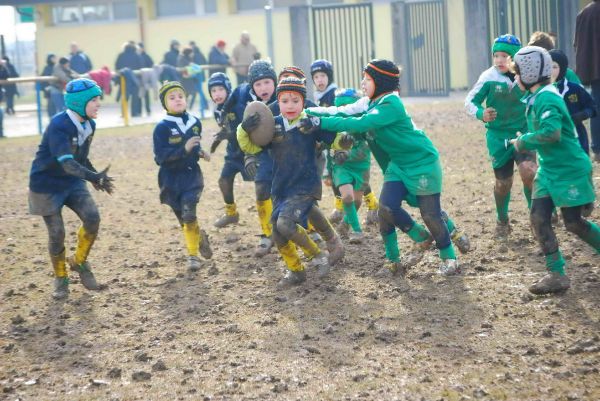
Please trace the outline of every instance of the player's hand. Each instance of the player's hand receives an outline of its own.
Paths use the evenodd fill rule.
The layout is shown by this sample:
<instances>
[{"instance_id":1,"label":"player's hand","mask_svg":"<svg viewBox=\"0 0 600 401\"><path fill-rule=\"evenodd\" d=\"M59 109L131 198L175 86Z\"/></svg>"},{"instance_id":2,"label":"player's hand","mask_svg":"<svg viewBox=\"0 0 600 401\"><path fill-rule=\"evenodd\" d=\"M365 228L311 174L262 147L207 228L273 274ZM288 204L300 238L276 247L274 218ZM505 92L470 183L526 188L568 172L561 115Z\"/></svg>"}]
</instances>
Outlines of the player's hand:
<instances>
[{"instance_id":1,"label":"player's hand","mask_svg":"<svg viewBox=\"0 0 600 401\"><path fill-rule=\"evenodd\" d=\"M107 174L110 167L110 165L103 170L96 174L94 181L92 181L92 184L95 189L106 192L111 195L114 190L114 185L113 183L114 179Z\"/></svg>"},{"instance_id":2,"label":"player's hand","mask_svg":"<svg viewBox=\"0 0 600 401\"><path fill-rule=\"evenodd\" d=\"M346 150L337 150L334 152L333 159L335 163L335 164L340 165L344 164L348 159L349 157L349 152Z\"/></svg>"},{"instance_id":3,"label":"player's hand","mask_svg":"<svg viewBox=\"0 0 600 401\"><path fill-rule=\"evenodd\" d=\"M309 118L304 118L300 119L298 123L298 127L301 133L306 134L310 133L315 130L320 128L321 124L321 119L318 117L307 117Z\"/></svg>"},{"instance_id":4,"label":"player's hand","mask_svg":"<svg viewBox=\"0 0 600 401\"><path fill-rule=\"evenodd\" d=\"M487 123L487 122L491 122L495 120L497 116L497 113L495 109L491 107L489 107L484 110L482 120Z\"/></svg>"},{"instance_id":5,"label":"player's hand","mask_svg":"<svg viewBox=\"0 0 600 401\"><path fill-rule=\"evenodd\" d=\"M201 140L200 136L192 136L192 137L188 139L184 146L187 153L191 153L195 146L200 146L200 140Z\"/></svg>"},{"instance_id":6,"label":"player's hand","mask_svg":"<svg viewBox=\"0 0 600 401\"><path fill-rule=\"evenodd\" d=\"M253 131L257 128L260 123L260 115L256 112L244 119L241 124L242 129L247 133L249 133Z\"/></svg>"},{"instance_id":7,"label":"player's hand","mask_svg":"<svg viewBox=\"0 0 600 401\"><path fill-rule=\"evenodd\" d=\"M341 137L338 143L344 149L351 149L354 143L354 139L351 134L343 133L345 134L341 134Z\"/></svg>"},{"instance_id":8,"label":"player's hand","mask_svg":"<svg viewBox=\"0 0 600 401\"><path fill-rule=\"evenodd\" d=\"M326 186L331 187L332 185L332 180L330 176L328 176L323 178L323 182Z\"/></svg>"},{"instance_id":9,"label":"player's hand","mask_svg":"<svg viewBox=\"0 0 600 401\"><path fill-rule=\"evenodd\" d=\"M250 179L254 179L256 175L258 167L258 159L256 155L246 155L244 158L244 167L246 172Z\"/></svg>"},{"instance_id":10,"label":"player's hand","mask_svg":"<svg viewBox=\"0 0 600 401\"><path fill-rule=\"evenodd\" d=\"M199 152L199 157L204 159L205 161L209 162L211 158L210 154L207 152L201 149Z\"/></svg>"}]
</instances>

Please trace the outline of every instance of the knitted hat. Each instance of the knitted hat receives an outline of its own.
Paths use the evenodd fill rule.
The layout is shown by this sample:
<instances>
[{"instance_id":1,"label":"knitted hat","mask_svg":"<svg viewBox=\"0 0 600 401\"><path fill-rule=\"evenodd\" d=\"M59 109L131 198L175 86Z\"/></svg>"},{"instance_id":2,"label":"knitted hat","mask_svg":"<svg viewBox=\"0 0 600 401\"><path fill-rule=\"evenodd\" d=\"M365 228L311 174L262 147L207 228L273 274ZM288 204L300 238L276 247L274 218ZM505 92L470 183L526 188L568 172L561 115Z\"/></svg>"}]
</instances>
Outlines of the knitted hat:
<instances>
[{"instance_id":1,"label":"knitted hat","mask_svg":"<svg viewBox=\"0 0 600 401\"><path fill-rule=\"evenodd\" d=\"M184 88L180 82L176 81L165 81L159 90L159 97L161 104L162 105L164 109L168 111L166 104L166 98L169 92L179 89L180 90L185 94L186 92Z\"/></svg>"},{"instance_id":2,"label":"knitted hat","mask_svg":"<svg viewBox=\"0 0 600 401\"><path fill-rule=\"evenodd\" d=\"M492 47L492 54L493 54L499 51L504 52L511 56L511 58L514 58L514 55L518 52L522 45L518 37L510 34L506 34L500 36L496 38Z\"/></svg>"},{"instance_id":3,"label":"knitted hat","mask_svg":"<svg viewBox=\"0 0 600 401\"><path fill-rule=\"evenodd\" d=\"M73 80L67 83L66 88L66 92L64 96L66 107L75 112L84 119L88 119L86 112L87 103L94 98L102 95L102 90L95 82L89 79L82 78Z\"/></svg>"},{"instance_id":4,"label":"knitted hat","mask_svg":"<svg viewBox=\"0 0 600 401\"><path fill-rule=\"evenodd\" d=\"M514 61L516 65L517 72L523 85L528 89L534 85L550 78L551 77L552 63L552 59L548 51L540 47L534 46L526 46L518 51L514 57Z\"/></svg>"},{"instance_id":5,"label":"knitted hat","mask_svg":"<svg viewBox=\"0 0 600 401\"><path fill-rule=\"evenodd\" d=\"M565 77L568 66L568 59L563 51L556 49L552 49L549 53L551 57L552 61L557 63L559 67L559 73L556 79L557 82L562 81Z\"/></svg>"},{"instance_id":6,"label":"knitted hat","mask_svg":"<svg viewBox=\"0 0 600 401\"><path fill-rule=\"evenodd\" d=\"M231 83L227 75L222 72L216 72L211 75L208 81L208 87L209 95L212 88L216 86L220 86L224 87L228 95L231 93L232 88Z\"/></svg>"},{"instance_id":7,"label":"knitted hat","mask_svg":"<svg viewBox=\"0 0 600 401\"><path fill-rule=\"evenodd\" d=\"M306 88L305 81L301 79L293 77L287 77L280 81L276 89L277 99L282 92L290 91L298 93L302 96L303 102L306 98Z\"/></svg>"},{"instance_id":8,"label":"knitted hat","mask_svg":"<svg viewBox=\"0 0 600 401\"><path fill-rule=\"evenodd\" d=\"M304 72L301 68L294 66L287 66L282 69L279 73L278 78L281 79L281 76L285 74L291 74L295 76L300 79L306 79L306 76Z\"/></svg>"},{"instance_id":9,"label":"knitted hat","mask_svg":"<svg viewBox=\"0 0 600 401\"><path fill-rule=\"evenodd\" d=\"M251 88L254 84L254 83L262 79L272 79L277 84L277 75L271 63L267 60L255 60L250 64L248 72L248 77Z\"/></svg>"},{"instance_id":10,"label":"knitted hat","mask_svg":"<svg viewBox=\"0 0 600 401\"><path fill-rule=\"evenodd\" d=\"M400 72L398 67L391 61L387 60L373 59L365 66L363 71L371 77L375 84L375 90L371 98L374 99L383 94L398 90L399 86Z\"/></svg>"},{"instance_id":11,"label":"knitted hat","mask_svg":"<svg viewBox=\"0 0 600 401\"><path fill-rule=\"evenodd\" d=\"M216 46L219 47L224 47L226 46L226 42L224 40L220 39L216 42Z\"/></svg>"},{"instance_id":12,"label":"knitted hat","mask_svg":"<svg viewBox=\"0 0 600 401\"><path fill-rule=\"evenodd\" d=\"M357 91L356 89L352 88L341 88L335 91L335 95L334 106L338 107L354 103L361 98L362 94Z\"/></svg>"},{"instance_id":13,"label":"knitted hat","mask_svg":"<svg viewBox=\"0 0 600 401\"><path fill-rule=\"evenodd\" d=\"M314 77L314 74L318 72L323 72L327 75L328 79L328 86L333 82L333 68L332 63L327 60L323 59L319 59L314 61L311 65L311 77Z\"/></svg>"}]
</instances>

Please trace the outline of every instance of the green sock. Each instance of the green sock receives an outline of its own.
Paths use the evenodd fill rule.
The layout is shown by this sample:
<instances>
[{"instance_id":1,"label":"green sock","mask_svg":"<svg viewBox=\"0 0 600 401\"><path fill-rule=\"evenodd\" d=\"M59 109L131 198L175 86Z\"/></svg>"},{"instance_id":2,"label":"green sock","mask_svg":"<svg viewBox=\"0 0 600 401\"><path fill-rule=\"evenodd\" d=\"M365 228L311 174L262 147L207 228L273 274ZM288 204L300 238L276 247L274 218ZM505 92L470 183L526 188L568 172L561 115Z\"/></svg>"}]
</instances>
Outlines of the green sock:
<instances>
[{"instance_id":1,"label":"green sock","mask_svg":"<svg viewBox=\"0 0 600 401\"><path fill-rule=\"evenodd\" d=\"M532 189L524 186L523 188L523 192L527 202L528 208L529 209L531 209L532 199Z\"/></svg>"},{"instance_id":2,"label":"green sock","mask_svg":"<svg viewBox=\"0 0 600 401\"><path fill-rule=\"evenodd\" d=\"M564 269L565 261L559 249L554 253L545 255L546 263L546 267L552 272L558 272L561 276L566 274Z\"/></svg>"},{"instance_id":3,"label":"green sock","mask_svg":"<svg viewBox=\"0 0 600 401\"><path fill-rule=\"evenodd\" d=\"M415 222L413 226L407 233L407 234L414 242L419 243L424 241L428 239L430 236L429 232L422 226Z\"/></svg>"},{"instance_id":4,"label":"green sock","mask_svg":"<svg viewBox=\"0 0 600 401\"><path fill-rule=\"evenodd\" d=\"M400 253L398 245L397 236L395 229L391 233L382 235L383 237L385 249L386 257L389 261L394 262L399 262L400 258Z\"/></svg>"},{"instance_id":5,"label":"green sock","mask_svg":"<svg viewBox=\"0 0 600 401\"><path fill-rule=\"evenodd\" d=\"M456 228L456 227L452 219L448 216L447 215L447 219L445 221L446 224L448 229L449 233L452 233Z\"/></svg>"},{"instance_id":6,"label":"green sock","mask_svg":"<svg viewBox=\"0 0 600 401\"><path fill-rule=\"evenodd\" d=\"M504 222L508 221L508 210L510 199L510 190L505 196L501 196L496 194L494 194L496 204L497 216L498 221Z\"/></svg>"},{"instance_id":7,"label":"green sock","mask_svg":"<svg viewBox=\"0 0 600 401\"><path fill-rule=\"evenodd\" d=\"M344 203L343 205L344 213L345 211L344 221L350 225L355 232L362 232L355 204L356 203L352 202L348 204Z\"/></svg>"},{"instance_id":8,"label":"green sock","mask_svg":"<svg viewBox=\"0 0 600 401\"><path fill-rule=\"evenodd\" d=\"M452 259L456 259L456 257L454 249L452 244L451 243L448 247L439 250L439 255L442 260Z\"/></svg>"},{"instance_id":9,"label":"green sock","mask_svg":"<svg viewBox=\"0 0 600 401\"><path fill-rule=\"evenodd\" d=\"M597 253L600 253L600 227L594 223L588 221L587 223L590 225L590 230L584 235L580 238L590 245L595 249Z\"/></svg>"}]
</instances>

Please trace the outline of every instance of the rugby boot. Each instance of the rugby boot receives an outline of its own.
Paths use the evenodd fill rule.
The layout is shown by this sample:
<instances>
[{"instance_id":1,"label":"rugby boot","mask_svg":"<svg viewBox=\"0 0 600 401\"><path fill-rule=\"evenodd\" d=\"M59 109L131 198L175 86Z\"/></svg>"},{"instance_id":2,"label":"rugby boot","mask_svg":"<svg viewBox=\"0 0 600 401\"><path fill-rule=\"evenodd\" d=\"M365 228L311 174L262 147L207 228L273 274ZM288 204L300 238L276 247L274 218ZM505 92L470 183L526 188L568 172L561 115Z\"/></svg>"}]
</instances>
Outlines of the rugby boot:
<instances>
[{"instance_id":1,"label":"rugby boot","mask_svg":"<svg viewBox=\"0 0 600 401\"><path fill-rule=\"evenodd\" d=\"M534 284L529 287L529 291L533 294L538 295L553 294L560 293L564 292L570 288L570 280L567 275L562 275L557 272L550 272L547 274Z\"/></svg>"},{"instance_id":2,"label":"rugby boot","mask_svg":"<svg viewBox=\"0 0 600 401\"><path fill-rule=\"evenodd\" d=\"M277 283L277 288L282 289L288 288L294 286L296 286L306 281L306 273L304 270L296 271L287 270L285 274L281 280Z\"/></svg>"},{"instance_id":3,"label":"rugby boot","mask_svg":"<svg viewBox=\"0 0 600 401\"><path fill-rule=\"evenodd\" d=\"M55 277L54 282L54 290L52 294L52 297L57 300L67 298L69 294L69 281L68 277Z\"/></svg>"},{"instance_id":4,"label":"rugby boot","mask_svg":"<svg viewBox=\"0 0 600 401\"><path fill-rule=\"evenodd\" d=\"M317 277L322 278L328 275L331 269L331 267L329 263L328 256L326 252L321 252L312 259L309 263L310 267L317 268Z\"/></svg>"},{"instance_id":5,"label":"rugby boot","mask_svg":"<svg viewBox=\"0 0 600 401\"><path fill-rule=\"evenodd\" d=\"M506 239L509 235L511 231L511 227L509 222L508 220L503 222L498 220L496 222L495 233L495 237L502 239Z\"/></svg>"},{"instance_id":6,"label":"rugby boot","mask_svg":"<svg viewBox=\"0 0 600 401\"><path fill-rule=\"evenodd\" d=\"M334 209L332 213L330 214L329 219L330 223L332 224L336 224L340 222L343 218L344 217L344 213L343 210Z\"/></svg>"},{"instance_id":7,"label":"rugby boot","mask_svg":"<svg viewBox=\"0 0 600 401\"><path fill-rule=\"evenodd\" d=\"M90 264L86 261L82 263L78 264L75 261L74 257L71 257L67 260L71 270L76 271L79 275L81 283L86 289L91 290L100 290L101 286L97 282L91 269Z\"/></svg>"},{"instance_id":8,"label":"rugby boot","mask_svg":"<svg viewBox=\"0 0 600 401\"><path fill-rule=\"evenodd\" d=\"M342 219L337 226L336 229L337 232L340 236L345 237L347 236L351 228L349 224L345 221Z\"/></svg>"},{"instance_id":9,"label":"rugby boot","mask_svg":"<svg viewBox=\"0 0 600 401\"><path fill-rule=\"evenodd\" d=\"M201 263L200 259L196 256L188 256L188 271L193 272L197 272L201 267Z\"/></svg>"},{"instance_id":10,"label":"rugby boot","mask_svg":"<svg viewBox=\"0 0 600 401\"><path fill-rule=\"evenodd\" d=\"M234 215L225 214L219 218L214 222L214 226L218 228L222 228L232 224L235 224L239 222L239 213L232 214Z\"/></svg>"},{"instance_id":11,"label":"rugby boot","mask_svg":"<svg viewBox=\"0 0 600 401\"><path fill-rule=\"evenodd\" d=\"M344 246L339 235L336 234L332 239L326 241L327 248L329 255L329 263L332 267L340 261L343 260L345 252Z\"/></svg>"},{"instance_id":12,"label":"rugby boot","mask_svg":"<svg viewBox=\"0 0 600 401\"><path fill-rule=\"evenodd\" d=\"M461 273L461 272L458 261L455 259L447 259L442 261L442 264L439 269L439 274L446 276L457 275Z\"/></svg>"},{"instance_id":13,"label":"rugby boot","mask_svg":"<svg viewBox=\"0 0 600 401\"><path fill-rule=\"evenodd\" d=\"M348 238L349 243L354 244L361 244L364 242L365 236L364 232L359 232L353 231L349 233Z\"/></svg>"},{"instance_id":14,"label":"rugby boot","mask_svg":"<svg viewBox=\"0 0 600 401\"><path fill-rule=\"evenodd\" d=\"M261 237L260 241L255 250L254 255L256 257L262 257L268 254L273 246L273 242L271 238L264 235L261 235Z\"/></svg>"},{"instance_id":15,"label":"rugby boot","mask_svg":"<svg viewBox=\"0 0 600 401\"><path fill-rule=\"evenodd\" d=\"M199 251L202 257L206 259L211 259L213 255L209 240L209 237L205 230L200 229L200 244Z\"/></svg>"},{"instance_id":16,"label":"rugby boot","mask_svg":"<svg viewBox=\"0 0 600 401\"><path fill-rule=\"evenodd\" d=\"M465 233L458 230L459 229L454 229L450 234L451 239L454 244L459 250L463 255L471 250L471 246L470 241L468 237Z\"/></svg>"}]
</instances>

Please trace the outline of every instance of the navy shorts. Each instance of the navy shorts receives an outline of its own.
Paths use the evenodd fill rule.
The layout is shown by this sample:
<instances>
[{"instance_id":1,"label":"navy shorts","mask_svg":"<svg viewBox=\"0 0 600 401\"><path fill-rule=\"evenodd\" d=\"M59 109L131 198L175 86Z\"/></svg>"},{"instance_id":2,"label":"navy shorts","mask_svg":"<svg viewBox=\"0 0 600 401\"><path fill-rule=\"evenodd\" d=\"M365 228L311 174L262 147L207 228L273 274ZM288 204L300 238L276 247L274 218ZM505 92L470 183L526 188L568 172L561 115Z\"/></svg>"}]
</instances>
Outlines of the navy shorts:
<instances>
[{"instance_id":1,"label":"navy shorts","mask_svg":"<svg viewBox=\"0 0 600 401\"><path fill-rule=\"evenodd\" d=\"M85 181L79 179L75 184L65 190L49 193L43 193L35 192L30 190L28 195L29 209L30 214L44 216L48 216L58 214L66 203L68 203L69 198L73 199L83 197L87 197L91 198L91 194L87 188Z\"/></svg>"},{"instance_id":2,"label":"navy shorts","mask_svg":"<svg viewBox=\"0 0 600 401\"><path fill-rule=\"evenodd\" d=\"M308 215L313 206L316 205L317 201L313 196L302 195L298 195L283 199L275 199L271 218L271 222L275 227L278 217L284 217L291 220L305 228L307 228L308 220Z\"/></svg>"},{"instance_id":3,"label":"navy shorts","mask_svg":"<svg viewBox=\"0 0 600 401\"><path fill-rule=\"evenodd\" d=\"M227 178L234 177L239 173L242 177L244 181L252 181L252 180L245 171L243 158L242 160L232 159L226 159L221 172L221 178Z\"/></svg>"}]
</instances>

